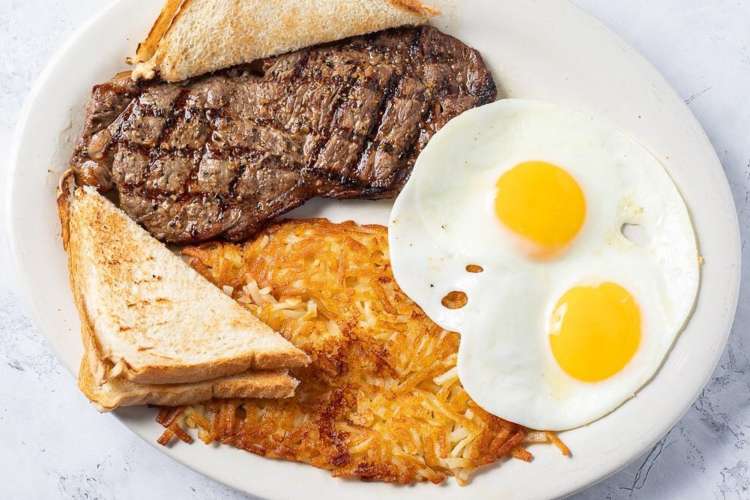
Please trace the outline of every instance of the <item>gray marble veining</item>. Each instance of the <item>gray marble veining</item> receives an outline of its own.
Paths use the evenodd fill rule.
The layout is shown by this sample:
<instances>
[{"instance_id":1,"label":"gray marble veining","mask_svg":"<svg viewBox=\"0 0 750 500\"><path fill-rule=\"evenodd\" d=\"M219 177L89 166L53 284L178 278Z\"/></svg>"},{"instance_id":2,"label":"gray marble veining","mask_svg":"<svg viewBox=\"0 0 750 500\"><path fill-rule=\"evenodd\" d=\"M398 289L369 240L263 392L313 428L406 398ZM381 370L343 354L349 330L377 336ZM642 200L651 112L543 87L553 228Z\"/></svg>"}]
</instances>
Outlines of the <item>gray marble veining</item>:
<instances>
[{"instance_id":1,"label":"gray marble veining","mask_svg":"<svg viewBox=\"0 0 750 500\"><path fill-rule=\"evenodd\" d=\"M97 414L78 393L71 378L50 351L49 346L24 313L18 296L14 293L13 270L3 241L0 247L0 469L0 498L176 498L231 499L246 497L176 463L137 438L113 418ZM750 233L750 32L750 3L737 0L631 0L623 3L606 0L575 0L578 5L595 15L640 51L665 75L702 123L718 153L730 181L741 222L744 258L750 251L746 246ZM746 347L750 340L750 305L746 304L750 272L746 265L740 305L731 341L712 379L685 417L652 449L623 470L576 496L580 499L750 499L750 356ZM0 0L0 150L7 152L20 107L32 83L55 49L85 20L104 5L99 0Z\"/></svg>"}]
</instances>

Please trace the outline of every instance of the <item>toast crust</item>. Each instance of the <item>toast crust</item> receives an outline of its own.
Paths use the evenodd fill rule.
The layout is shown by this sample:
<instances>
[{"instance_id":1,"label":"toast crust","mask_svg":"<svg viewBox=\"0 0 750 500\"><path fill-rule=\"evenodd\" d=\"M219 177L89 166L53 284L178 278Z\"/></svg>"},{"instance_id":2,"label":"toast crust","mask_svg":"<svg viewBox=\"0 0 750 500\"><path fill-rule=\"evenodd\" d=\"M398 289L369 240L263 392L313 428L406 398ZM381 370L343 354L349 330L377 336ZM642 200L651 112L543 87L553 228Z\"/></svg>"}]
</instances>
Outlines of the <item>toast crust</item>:
<instances>
[{"instance_id":1,"label":"toast crust","mask_svg":"<svg viewBox=\"0 0 750 500\"><path fill-rule=\"evenodd\" d=\"M139 44L132 61L137 64L132 74L134 79L152 79L158 74L162 79L172 82L183 80L197 75L318 44L404 25L424 24L431 17L439 14L439 10L423 4L418 0L273 0L167 0L146 38Z\"/></svg>"},{"instance_id":2,"label":"toast crust","mask_svg":"<svg viewBox=\"0 0 750 500\"><path fill-rule=\"evenodd\" d=\"M440 15L440 10L434 7L424 4L418 0L387 0L388 2L396 7L401 8L424 17L431 17Z\"/></svg>"},{"instance_id":3,"label":"toast crust","mask_svg":"<svg viewBox=\"0 0 750 500\"><path fill-rule=\"evenodd\" d=\"M177 16L180 9L188 0L167 0L154 24L151 28L146 38L138 44L133 62L138 63L144 63L153 57L157 49L159 42L168 31Z\"/></svg>"}]
</instances>

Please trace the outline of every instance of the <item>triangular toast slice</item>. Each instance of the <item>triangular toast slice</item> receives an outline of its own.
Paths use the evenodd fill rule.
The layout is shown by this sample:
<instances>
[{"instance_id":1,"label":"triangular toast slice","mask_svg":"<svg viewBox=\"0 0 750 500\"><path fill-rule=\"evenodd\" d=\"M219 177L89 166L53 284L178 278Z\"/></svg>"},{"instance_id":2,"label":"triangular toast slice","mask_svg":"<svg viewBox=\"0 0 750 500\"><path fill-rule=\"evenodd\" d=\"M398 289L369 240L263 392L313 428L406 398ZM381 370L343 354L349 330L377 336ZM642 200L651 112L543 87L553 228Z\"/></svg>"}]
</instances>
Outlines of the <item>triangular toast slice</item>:
<instances>
[{"instance_id":1,"label":"triangular toast slice","mask_svg":"<svg viewBox=\"0 0 750 500\"><path fill-rule=\"evenodd\" d=\"M71 175L64 180L58 203L63 229L63 241L68 252L71 286L82 323L88 324L102 361L112 367L118 377L142 384L171 384L204 381L253 370L272 370L303 366L310 361L307 356L205 279L92 187L75 187Z\"/></svg>"},{"instance_id":2,"label":"triangular toast slice","mask_svg":"<svg viewBox=\"0 0 750 500\"><path fill-rule=\"evenodd\" d=\"M422 24L439 11L422 4L419 0L272 0L167 0L160 14L145 40L139 44L134 60L137 64L133 73L134 78L153 78L157 73L163 79L170 82L183 80L193 76L314 45L400 26Z\"/></svg>"}]
</instances>

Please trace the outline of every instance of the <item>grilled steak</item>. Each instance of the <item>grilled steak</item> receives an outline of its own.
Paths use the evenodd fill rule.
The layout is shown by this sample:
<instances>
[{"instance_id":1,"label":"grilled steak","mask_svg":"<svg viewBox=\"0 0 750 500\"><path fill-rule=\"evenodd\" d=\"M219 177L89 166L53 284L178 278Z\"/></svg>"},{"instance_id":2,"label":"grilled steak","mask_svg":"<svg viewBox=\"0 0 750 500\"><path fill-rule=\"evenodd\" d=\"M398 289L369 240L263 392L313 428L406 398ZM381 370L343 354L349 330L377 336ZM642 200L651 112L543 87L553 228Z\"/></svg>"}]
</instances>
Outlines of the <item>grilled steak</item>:
<instances>
[{"instance_id":1,"label":"grilled steak","mask_svg":"<svg viewBox=\"0 0 750 500\"><path fill-rule=\"evenodd\" d=\"M496 87L478 52L432 27L396 29L319 46L233 68L175 85L161 82L134 83L125 75L94 87L83 130L71 161L79 183L97 186L102 192L114 188L122 208L156 237L167 242L196 242L220 236L230 240L247 239L268 221L316 196L339 198L378 198L394 196L407 180L416 157L434 133L450 119L467 109L495 100Z\"/></svg>"}]
</instances>

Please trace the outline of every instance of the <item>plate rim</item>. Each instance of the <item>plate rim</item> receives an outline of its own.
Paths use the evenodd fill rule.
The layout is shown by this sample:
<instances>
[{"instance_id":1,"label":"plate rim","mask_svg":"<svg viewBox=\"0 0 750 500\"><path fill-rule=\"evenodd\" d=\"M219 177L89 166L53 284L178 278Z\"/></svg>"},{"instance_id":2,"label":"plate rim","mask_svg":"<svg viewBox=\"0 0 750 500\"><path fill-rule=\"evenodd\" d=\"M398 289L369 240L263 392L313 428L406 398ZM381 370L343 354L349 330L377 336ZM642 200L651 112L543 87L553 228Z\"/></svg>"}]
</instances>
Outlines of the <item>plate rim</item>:
<instances>
[{"instance_id":1,"label":"plate rim","mask_svg":"<svg viewBox=\"0 0 750 500\"><path fill-rule=\"evenodd\" d=\"M15 222L17 190L21 145L28 134L27 130L34 104L65 56L92 27L98 24L128 0L113 0L75 30L55 52L50 58L36 80L25 100L13 133L8 164L5 203L5 227L10 255L10 263L15 265L15 282L25 308L36 326L41 325L42 312L33 298L32 284L26 271L30 265L22 257L20 240ZM735 242L736 270L730 292L731 301L723 325L715 330L721 333L721 348L706 371L701 384L696 387L692 399L687 402L673 421L653 438L643 443L629 457L609 466L605 473L572 481L568 489L557 494L561 496L571 495L607 478L621 470L652 447L678 422L682 419L713 375L727 346L738 307L741 283L742 254L740 250L741 236L736 206L727 177L722 168L721 173L721 186L733 209L730 223L733 229L731 239ZM546 0L563 4L590 23L594 23L610 37L617 40L644 68L650 69L653 74L662 80L665 88L678 97L677 93L657 68L636 49L626 42L600 20L569 0ZM205 470L169 449L158 446L152 438L137 430L125 414L114 412L115 418L150 445L193 470L241 491L254 494L225 474ZM702 126L688 106L683 104L699 128L713 152L717 166L722 166L714 147ZM263 494L272 497L277 496L284 489L263 487L264 481L259 481L255 494ZM50 346L67 371L72 373L55 342L51 341ZM52 340L47 331L39 328L47 340Z\"/></svg>"}]
</instances>

